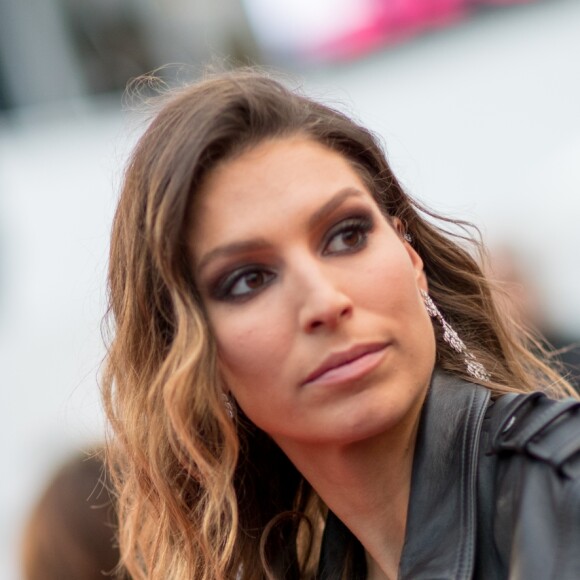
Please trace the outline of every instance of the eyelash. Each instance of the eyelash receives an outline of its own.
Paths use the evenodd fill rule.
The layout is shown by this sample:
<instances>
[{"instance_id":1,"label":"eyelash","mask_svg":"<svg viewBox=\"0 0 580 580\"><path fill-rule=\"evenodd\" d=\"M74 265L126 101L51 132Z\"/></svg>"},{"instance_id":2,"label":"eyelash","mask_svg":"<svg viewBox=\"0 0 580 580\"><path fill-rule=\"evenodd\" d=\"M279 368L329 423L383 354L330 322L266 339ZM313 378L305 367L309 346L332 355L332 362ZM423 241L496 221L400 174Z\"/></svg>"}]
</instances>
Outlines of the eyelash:
<instances>
[{"instance_id":1,"label":"eyelash","mask_svg":"<svg viewBox=\"0 0 580 580\"><path fill-rule=\"evenodd\" d=\"M262 265L258 264L250 264L225 275L219 279L213 287L211 294L214 299L226 302L242 302L248 299L268 286L274 278L276 274L270 271ZM242 294L231 294L236 285L242 281L250 274L259 274L266 277L267 281L255 290L251 290Z\"/></svg>"},{"instance_id":2,"label":"eyelash","mask_svg":"<svg viewBox=\"0 0 580 580\"><path fill-rule=\"evenodd\" d=\"M228 302L245 302L269 286L277 274L260 264L248 264L218 278L211 288L211 297L219 301ZM331 228L322 241L322 256L336 256L353 254L361 250L367 245L368 235L374 228L374 222L370 215L361 214L352 216L341 221ZM232 293L237 284L244 281L251 274L258 274L266 279L257 289L248 291L237 295ZM357 233L359 238L354 246L332 252L327 250L331 243L340 236L347 233Z\"/></svg>"},{"instance_id":3,"label":"eyelash","mask_svg":"<svg viewBox=\"0 0 580 580\"><path fill-rule=\"evenodd\" d=\"M361 237L354 247L339 251L334 252L335 255L354 253L365 246L368 238L368 234L372 231L374 224L370 215L356 215L341 221L328 232L324 242L324 248L327 248L334 239L343 234L355 232ZM322 255L327 255L324 250Z\"/></svg>"}]
</instances>

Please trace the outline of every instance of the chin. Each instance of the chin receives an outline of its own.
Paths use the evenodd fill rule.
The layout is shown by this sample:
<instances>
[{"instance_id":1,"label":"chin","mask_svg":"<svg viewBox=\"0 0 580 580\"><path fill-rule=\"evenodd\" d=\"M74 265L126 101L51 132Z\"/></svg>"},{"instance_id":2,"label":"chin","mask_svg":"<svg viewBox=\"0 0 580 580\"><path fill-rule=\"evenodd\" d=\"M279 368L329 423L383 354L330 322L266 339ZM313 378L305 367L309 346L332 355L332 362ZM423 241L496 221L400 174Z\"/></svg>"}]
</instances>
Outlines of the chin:
<instances>
[{"instance_id":1,"label":"chin","mask_svg":"<svg viewBox=\"0 0 580 580\"><path fill-rule=\"evenodd\" d=\"M396 413L392 408L388 409L379 409L376 405L371 409L351 409L345 413L341 420L337 435L337 443L354 443L373 438L394 430L401 422L404 413Z\"/></svg>"},{"instance_id":2,"label":"chin","mask_svg":"<svg viewBox=\"0 0 580 580\"><path fill-rule=\"evenodd\" d=\"M341 424L341 433L343 438L354 442L389 434L395 435L399 431L408 432L409 429L414 429L419 417L419 410L422 405L427 388L421 388L402 390L397 393L390 393L379 397L373 396L360 404L351 404L348 410L343 414Z\"/></svg>"}]
</instances>

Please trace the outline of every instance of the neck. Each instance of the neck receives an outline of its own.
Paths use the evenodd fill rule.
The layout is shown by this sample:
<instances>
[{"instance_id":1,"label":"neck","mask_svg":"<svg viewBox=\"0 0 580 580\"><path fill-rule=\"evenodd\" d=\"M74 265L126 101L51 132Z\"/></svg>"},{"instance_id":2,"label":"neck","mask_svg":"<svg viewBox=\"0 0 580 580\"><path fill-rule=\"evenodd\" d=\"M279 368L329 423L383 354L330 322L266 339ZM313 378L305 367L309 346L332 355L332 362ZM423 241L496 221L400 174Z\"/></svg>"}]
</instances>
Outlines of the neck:
<instances>
[{"instance_id":1,"label":"neck","mask_svg":"<svg viewBox=\"0 0 580 580\"><path fill-rule=\"evenodd\" d=\"M342 445L323 445L304 448L288 446L281 443L281 447L329 508L350 530L366 550L370 579L396 578L404 540L412 470L413 456L419 418L417 415L411 423L363 441Z\"/></svg>"}]
</instances>

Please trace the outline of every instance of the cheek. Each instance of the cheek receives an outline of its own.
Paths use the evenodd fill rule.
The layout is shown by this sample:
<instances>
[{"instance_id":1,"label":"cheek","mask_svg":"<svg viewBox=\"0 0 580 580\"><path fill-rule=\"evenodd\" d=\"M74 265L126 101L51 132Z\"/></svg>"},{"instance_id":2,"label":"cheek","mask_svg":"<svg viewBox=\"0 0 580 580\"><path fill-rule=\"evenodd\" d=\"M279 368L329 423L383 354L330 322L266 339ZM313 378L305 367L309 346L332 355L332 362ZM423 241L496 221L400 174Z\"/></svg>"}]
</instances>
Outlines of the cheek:
<instances>
[{"instance_id":1,"label":"cheek","mask_svg":"<svg viewBox=\"0 0 580 580\"><path fill-rule=\"evenodd\" d=\"M253 311L246 316L242 315L228 316L221 320L217 319L212 325L216 341L221 369L228 385L233 391L259 385L269 381L281 367L291 346L291 339L280 320L274 321L263 313Z\"/></svg>"},{"instance_id":2,"label":"cheek","mask_svg":"<svg viewBox=\"0 0 580 580\"><path fill-rule=\"evenodd\" d=\"M415 305L419 284L417 272L404 254L397 253L386 258L381 254L364 270L364 274L357 285L357 293L361 304L365 304L374 309L383 309L388 307L396 312L404 311Z\"/></svg>"}]
</instances>

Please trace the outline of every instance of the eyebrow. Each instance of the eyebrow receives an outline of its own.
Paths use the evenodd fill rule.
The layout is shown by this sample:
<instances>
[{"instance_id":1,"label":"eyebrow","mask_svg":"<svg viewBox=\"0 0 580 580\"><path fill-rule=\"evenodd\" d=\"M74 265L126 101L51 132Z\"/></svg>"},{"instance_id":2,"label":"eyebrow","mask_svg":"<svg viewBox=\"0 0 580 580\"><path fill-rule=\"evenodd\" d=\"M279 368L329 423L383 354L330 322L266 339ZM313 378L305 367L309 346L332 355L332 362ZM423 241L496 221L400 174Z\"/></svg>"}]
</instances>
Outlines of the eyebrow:
<instances>
[{"instance_id":1,"label":"eyebrow","mask_svg":"<svg viewBox=\"0 0 580 580\"><path fill-rule=\"evenodd\" d=\"M216 248L210 251L203 256L196 268L199 273L202 270L212 261L220 257L262 250L272 246L266 239L259 237L237 242L233 242ZM314 212L308 219L308 227L312 228L323 219L328 214L332 212L342 205L348 198L355 197L363 197L363 192L355 188L348 187L338 191L334 196Z\"/></svg>"},{"instance_id":2,"label":"eyebrow","mask_svg":"<svg viewBox=\"0 0 580 580\"><path fill-rule=\"evenodd\" d=\"M308 225L311 229L313 227L324 218L327 214L331 213L343 204L349 197L360 197L364 196L363 192L353 187L347 187L338 191L335 195L312 214L308 220Z\"/></svg>"},{"instance_id":3,"label":"eyebrow","mask_svg":"<svg viewBox=\"0 0 580 580\"><path fill-rule=\"evenodd\" d=\"M207 264L219 257L261 250L272 246L269 242L263 238L254 238L246 241L235 242L218 247L210 251L204 255L197 266L197 270L200 271L205 268Z\"/></svg>"}]
</instances>

